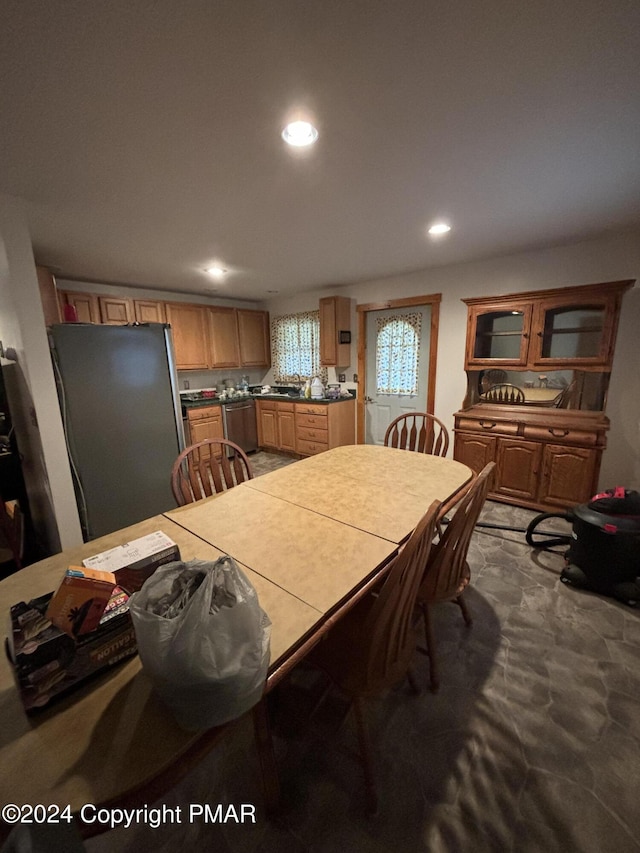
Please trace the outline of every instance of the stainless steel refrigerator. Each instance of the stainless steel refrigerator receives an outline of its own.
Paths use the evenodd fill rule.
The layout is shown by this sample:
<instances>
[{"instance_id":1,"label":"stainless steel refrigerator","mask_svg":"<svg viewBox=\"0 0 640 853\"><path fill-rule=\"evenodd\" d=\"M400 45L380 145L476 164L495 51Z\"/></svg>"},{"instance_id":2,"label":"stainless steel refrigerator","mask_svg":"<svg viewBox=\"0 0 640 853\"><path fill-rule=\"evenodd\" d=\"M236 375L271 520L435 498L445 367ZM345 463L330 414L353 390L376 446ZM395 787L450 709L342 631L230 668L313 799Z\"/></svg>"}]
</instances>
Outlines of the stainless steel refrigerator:
<instances>
[{"instance_id":1,"label":"stainless steel refrigerator","mask_svg":"<svg viewBox=\"0 0 640 853\"><path fill-rule=\"evenodd\" d=\"M165 324L118 326L70 323L51 326L50 337L61 409L85 542L175 507L170 485L171 467L184 445L182 418L170 330Z\"/></svg>"}]
</instances>

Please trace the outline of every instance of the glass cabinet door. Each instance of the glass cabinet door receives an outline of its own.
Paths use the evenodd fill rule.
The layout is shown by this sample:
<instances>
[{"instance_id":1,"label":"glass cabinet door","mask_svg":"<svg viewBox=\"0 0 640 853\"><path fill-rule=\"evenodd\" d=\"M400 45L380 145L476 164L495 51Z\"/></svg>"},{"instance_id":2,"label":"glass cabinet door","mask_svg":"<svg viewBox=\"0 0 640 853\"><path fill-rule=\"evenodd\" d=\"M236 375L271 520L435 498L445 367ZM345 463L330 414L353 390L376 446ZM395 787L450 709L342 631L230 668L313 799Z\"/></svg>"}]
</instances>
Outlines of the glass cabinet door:
<instances>
[{"instance_id":1,"label":"glass cabinet door","mask_svg":"<svg viewBox=\"0 0 640 853\"><path fill-rule=\"evenodd\" d=\"M472 350L466 354L469 363L478 364L525 365L527 361L531 316L531 305L522 304L518 305L472 307L470 316L471 330L469 337L469 345Z\"/></svg>"},{"instance_id":2,"label":"glass cabinet door","mask_svg":"<svg viewBox=\"0 0 640 853\"><path fill-rule=\"evenodd\" d=\"M538 307L538 314L535 325L537 332L535 336L532 355L534 363L542 365L570 363L597 364L605 363L609 360L613 328L612 311L606 300L578 305L559 301L542 302Z\"/></svg>"}]
</instances>

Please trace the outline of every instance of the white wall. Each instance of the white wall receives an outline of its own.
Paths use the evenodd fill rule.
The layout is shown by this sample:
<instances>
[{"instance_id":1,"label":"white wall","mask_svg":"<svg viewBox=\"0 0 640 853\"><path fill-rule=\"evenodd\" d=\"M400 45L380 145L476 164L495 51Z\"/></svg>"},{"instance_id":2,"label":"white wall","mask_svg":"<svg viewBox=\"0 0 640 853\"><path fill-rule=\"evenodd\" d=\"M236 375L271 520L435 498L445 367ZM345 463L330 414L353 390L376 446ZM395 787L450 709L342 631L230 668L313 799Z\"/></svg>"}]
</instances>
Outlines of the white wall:
<instances>
[{"instance_id":1,"label":"white wall","mask_svg":"<svg viewBox=\"0 0 640 853\"><path fill-rule=\"evenodd\" d=\"M464 367L467 309L461 298L486 296L626 279L640 280L640 231L615 234L599 239L464 264L432 268L412 273L350 285L313 291L271 301L267 306L272 316L317 308L319 297L340 293L362 303L434 293L442 293L440 319L435 414L453 429L453 412L460 408L466 391ZM600 484L603 488L620 484L640 490L640 363L637 336L640 329L640 290L637 285L624 298L607 410L611 425L601 471ZM351 365L347 371L347 380L355 373L357 362L357 342L353 333Z\"/></svg>"},{"instance_id":2,"label":"white wall","mask_svg":"<svg viewBox=\"0 0 640 853\"><path fill-rule=\"evenodd\" d=\"M2 367L6 384L38 546L44 553L51 553L82 541L61 420L30 237L22 205L17 199L0 195L0 338L15 363Z\"/></svg>"}]
</instances>

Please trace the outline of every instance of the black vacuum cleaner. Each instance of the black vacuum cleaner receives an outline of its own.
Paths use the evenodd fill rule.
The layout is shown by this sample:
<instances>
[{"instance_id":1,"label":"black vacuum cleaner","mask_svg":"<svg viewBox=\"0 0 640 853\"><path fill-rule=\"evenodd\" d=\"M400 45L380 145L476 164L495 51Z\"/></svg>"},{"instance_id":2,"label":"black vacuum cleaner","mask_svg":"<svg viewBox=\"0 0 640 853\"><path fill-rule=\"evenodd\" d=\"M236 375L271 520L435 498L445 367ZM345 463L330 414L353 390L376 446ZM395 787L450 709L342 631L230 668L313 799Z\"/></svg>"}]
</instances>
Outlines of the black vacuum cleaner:
<instances>
[{"instance_id":1,"label":"black vacuum cleaner","mask_svg":"<svg viewBox=\"0 0 640 853\"><path fill-rule=\"evenodd\" d=\"M551 550L563 543L571 543L564 555L566 564L561 574L561 579L564 583L613 597L631 606L640 605L640 493L617 487L596 495L588 504L579 505L565 513L543 513L532 519L526 531L526 541L531 547ZM553 534L551 539L538 540L534 538L538 525L551 517L569 521L572 525L571 535Z\"/></svg>"}]
</instances>

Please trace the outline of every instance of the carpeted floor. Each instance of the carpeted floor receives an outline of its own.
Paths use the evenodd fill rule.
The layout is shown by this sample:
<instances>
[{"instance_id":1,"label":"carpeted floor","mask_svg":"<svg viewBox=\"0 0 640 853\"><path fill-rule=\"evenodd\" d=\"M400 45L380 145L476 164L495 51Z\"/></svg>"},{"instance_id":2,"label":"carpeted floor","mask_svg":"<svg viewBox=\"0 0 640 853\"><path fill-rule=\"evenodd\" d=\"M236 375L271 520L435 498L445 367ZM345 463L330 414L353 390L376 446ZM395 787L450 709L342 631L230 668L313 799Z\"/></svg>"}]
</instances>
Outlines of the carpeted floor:
<instances>
[{"instance_id":1,"label":"carpeted floor","mask_svg":"<svg viewBox=\"0 0 640 853\"><path fill-rule=\"evenodd\" d=\"M425 690L416 697L405 684L367 707L375 749L380 806L377 817L366 818L360 765L350 752L356 748L353 721L342 698L333 692L313 717L307 713L318 684L316 675L302 668L273 701L273 726L285 808L277 821L265 818L250 723L240 722L221 747L213 751L191 775L156 805L183 805L182 824L121 829L85 842L91 853L130 851L214 850L253 853L428 851L432 853L504 853L625 853L640 850L640 611L609 599L564 586L559 579L563 558L527 547L523 532L477 529L468 555L474 579L466 594L475 624L466 628L454 604L433 609L443 683L436 696L427 689L427 658L416 653L413 669ZM207 824L201 819L187 822L189 804L256 804L256 823ZM483 512L484 521L524 528L534 513L490 501ZM271 453L251 457L257 474L286 459Z\"/></svg>"}]
</instances>

